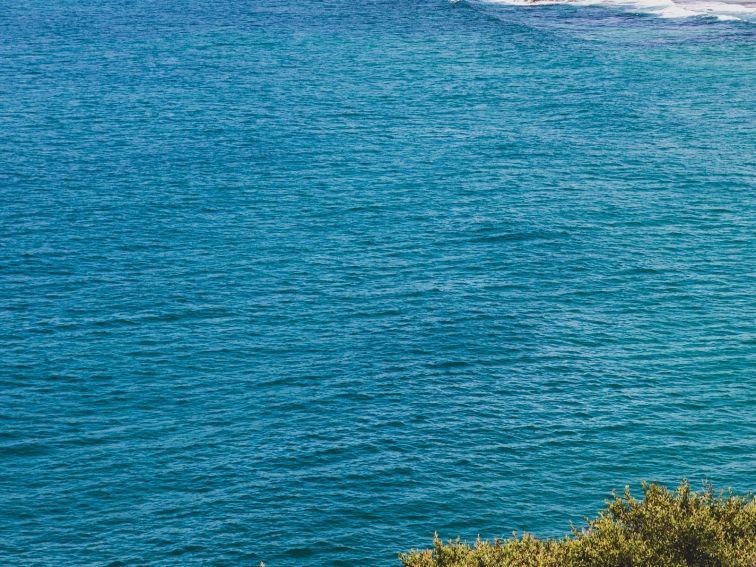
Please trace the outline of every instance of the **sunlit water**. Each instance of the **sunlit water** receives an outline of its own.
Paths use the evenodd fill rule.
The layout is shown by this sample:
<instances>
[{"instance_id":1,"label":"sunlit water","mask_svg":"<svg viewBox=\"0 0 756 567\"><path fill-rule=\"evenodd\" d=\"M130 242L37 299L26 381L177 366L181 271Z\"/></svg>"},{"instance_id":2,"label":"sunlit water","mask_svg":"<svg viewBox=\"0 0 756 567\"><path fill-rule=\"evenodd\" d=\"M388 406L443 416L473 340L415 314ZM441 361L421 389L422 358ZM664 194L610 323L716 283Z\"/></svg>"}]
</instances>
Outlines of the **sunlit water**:
<instances>
[{"instance_id":1,"label":"sunlit water","mask_svg":"<svg viewBox=\"0 0 756 567\"><path fill-rule=\"evenodd\" d=\"M530 7L439 0L67 1L3 3L0 29L0 563L34 565L259 564L271 566L396 565L396 551L429 544L435 529L443 536L498 536L522 529L555 536L597 509L612 489L650 478L673 484L683 477L752 490L756 465L756 122L756 24L708 17L662 18L624 7L555 5Z\"/></svg>"}]
</instances>

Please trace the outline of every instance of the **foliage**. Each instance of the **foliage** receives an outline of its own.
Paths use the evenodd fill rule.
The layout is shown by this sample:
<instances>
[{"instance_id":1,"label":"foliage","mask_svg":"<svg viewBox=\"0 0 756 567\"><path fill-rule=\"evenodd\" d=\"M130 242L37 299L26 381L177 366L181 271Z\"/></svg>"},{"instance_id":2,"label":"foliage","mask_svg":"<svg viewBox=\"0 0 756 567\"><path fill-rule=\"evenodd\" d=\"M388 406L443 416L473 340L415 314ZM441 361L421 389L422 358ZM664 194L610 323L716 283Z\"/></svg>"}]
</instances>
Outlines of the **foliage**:
<instances>
[{"instance_id":1,"label":"foliage","mask_svg":"<svg viewBox=\"0 0 756 567\"><path fill-rule=\"evenodd\" d=\"M571 534L559 540L540 540L528 534L518 538L516 534L506 540L482 541L478 539L473 545L457 540L444 543L435 535L433 549L412 551L399 557L406 567L679 567L689 566L712 567L756 567L756 499L755 495L738 496L728 492L715 492L711 485L705 485L702 492L692 491L688 482L684 481L674 492L656 483L643 483L644 498L640 500L633 498L628 487L621 496L615 493L595 519L587 520L587 527L580 530L573 528Z\"/></svg>"}]
</instances>

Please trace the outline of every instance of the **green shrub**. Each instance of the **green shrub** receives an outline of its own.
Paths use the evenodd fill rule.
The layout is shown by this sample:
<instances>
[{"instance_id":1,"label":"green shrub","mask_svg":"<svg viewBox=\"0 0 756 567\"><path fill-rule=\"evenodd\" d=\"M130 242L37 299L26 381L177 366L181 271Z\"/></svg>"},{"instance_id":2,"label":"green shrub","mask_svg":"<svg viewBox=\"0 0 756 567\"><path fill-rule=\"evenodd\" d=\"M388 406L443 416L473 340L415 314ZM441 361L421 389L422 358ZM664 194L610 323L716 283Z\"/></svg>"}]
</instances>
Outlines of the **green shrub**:
<instances>
[{"instance_id":1,"label":"green shrub","mask_svg":"<svg viewBox=\"0 0 756 567\"><path fill-rule=\"evenodd\" d=\"M679 567L689 566L712 567L756 567L756 499L754 495L738 496L730 492L715 492L710 484L701 492L692 491L688 482L684 481L674 492L656 483L643 483L644 499L634 499L627 487L621 497L615 493L604 509L581 530L573 528L571 534L559 540L542 540L526 534L522 537L513 536L506 540L483 541L479 539L472 545L458 540L444 543L435 536L433 549L412 551L399 557L406 567Z\"/></svg>"}]
</instances>

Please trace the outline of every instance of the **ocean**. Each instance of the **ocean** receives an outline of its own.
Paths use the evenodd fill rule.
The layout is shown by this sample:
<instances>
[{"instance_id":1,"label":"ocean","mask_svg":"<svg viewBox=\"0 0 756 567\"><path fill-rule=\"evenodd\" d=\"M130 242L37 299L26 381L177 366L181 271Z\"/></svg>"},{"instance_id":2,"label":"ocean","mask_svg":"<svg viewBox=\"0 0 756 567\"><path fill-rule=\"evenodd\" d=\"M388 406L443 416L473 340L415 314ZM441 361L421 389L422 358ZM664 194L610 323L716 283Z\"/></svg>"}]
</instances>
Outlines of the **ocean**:
<instances>
[{"instance_id":1,"label":"ocean","mask_svg":"<svg viewBox=\"0 0 756 567\"><path fill-rule=\"evenodd\" d=\"M0 26L0 560L3 565L138 565L397 566L397 552L430 545L435 531L443 538L507 537L513 530L558 537L596 512L612 491L653 479L673 486L683 478L744 491L756 488L756 23L753 4L653 1L531 5L449 0L29 0L1 5Z\"/></svg>"}]
</instances>

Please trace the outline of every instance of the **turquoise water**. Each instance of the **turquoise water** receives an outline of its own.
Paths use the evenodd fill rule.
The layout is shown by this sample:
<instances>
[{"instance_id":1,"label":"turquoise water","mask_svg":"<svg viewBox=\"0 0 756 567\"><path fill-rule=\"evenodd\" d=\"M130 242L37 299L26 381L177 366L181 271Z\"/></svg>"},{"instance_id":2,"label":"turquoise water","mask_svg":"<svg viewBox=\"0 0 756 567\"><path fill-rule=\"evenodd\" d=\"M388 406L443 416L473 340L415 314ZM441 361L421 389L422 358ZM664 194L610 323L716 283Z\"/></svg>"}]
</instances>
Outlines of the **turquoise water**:
<instances>
[{"instance_id":1,"label":"turquoise water","mask_svg":"<svg viewBox=\"0 0 756 567\"><path fill-rule=\"evenodd\" d=\"M0 29L0 563L33 565L254 564L264 559L268 566L395 565L397 551L429 544L433 536L491 537L522 529L555 536L597 509L613 488L652 479L672 484L685 476L743 490L756 488L756 24L710 18L664 19L629 8L590 6L524 7L440 0L69 1L2 3Z\"/></svg>"}]
</instances>

